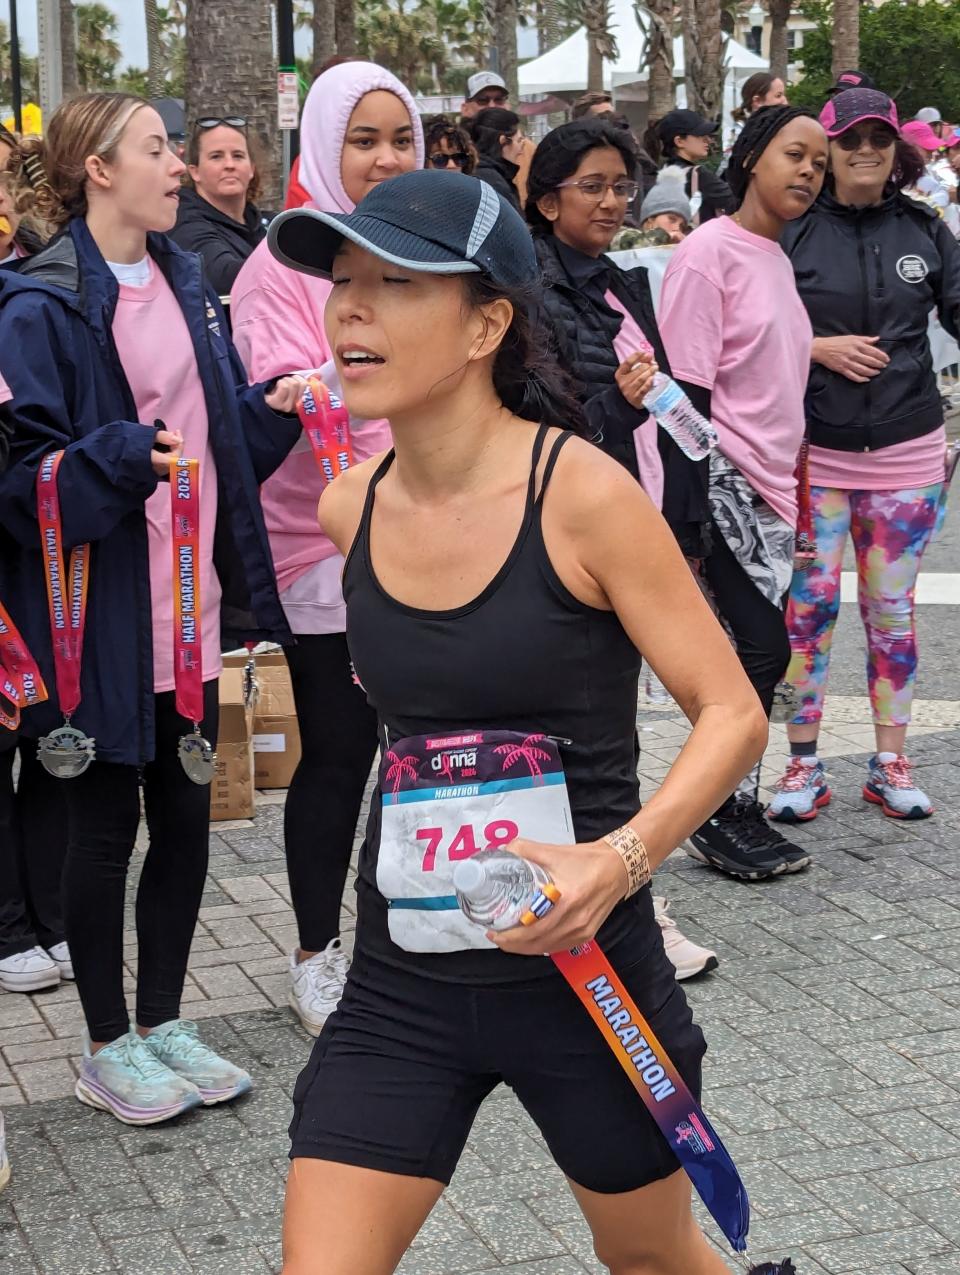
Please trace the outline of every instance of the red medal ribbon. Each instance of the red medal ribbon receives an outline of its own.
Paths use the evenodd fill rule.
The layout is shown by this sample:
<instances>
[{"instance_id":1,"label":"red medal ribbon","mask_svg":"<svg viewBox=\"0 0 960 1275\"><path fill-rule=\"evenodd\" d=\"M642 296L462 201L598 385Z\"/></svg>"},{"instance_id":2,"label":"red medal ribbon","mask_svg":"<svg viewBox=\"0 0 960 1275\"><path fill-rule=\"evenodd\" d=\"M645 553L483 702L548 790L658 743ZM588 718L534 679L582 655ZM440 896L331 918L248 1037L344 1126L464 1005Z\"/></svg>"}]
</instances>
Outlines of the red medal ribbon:
<instances>
[{"instance_id":1,"label":"red medal ribbon","mask_svg":"<svg viewBox=\"0 0 960 1275\"><path fill-rule=\"evenodd\" d=\"M174 668L176 709L181 716L198 726L203 718L203 698L201 608L199 574L200 536L200 483L199 460L180 458L171 461L170 484L172 508L172 538L174 598Z\"/></svg>"},{"instance_id":2,"label":"red medal ribbon","mask_svg":"<svg viewBox=\"0 0 960 1275\"><path fill-rule=\"evenodd\" d=\"M805 436L800 447L797 466L798 476L798 523L797 530L800 537L806 537L811 543L813 540L813 529L809 469L809 439Z\"/></svg>"},{"instance_id":3,"label":"red medal ribbon","mask_svg":"<svg viewBox=\"0 0 960 1275\"><path fill-rule=\"evenodd\" d=\"M43 457L37 477L37 507L47 592L53 657L60 710L68 721L79 706L81 699L80 680L90 564L90 545L76 546L70 554L64 579L65 562L62 535L62 522L57 483L57 475L64 453L60 451Z\"/></svg>"},{"instance_id":4,"label":"red medal ribbon","mask_svg":"<svg viewBox=\"0 0 960 1275\"><path fill-rule=\"evenodd\" d=\"M298 414L303 428L312 449L323 480L327 484L354 465L348 413L341 400L329 390L318 377L309 377L307 388L298 408Z\"/></svg>"},{"instance_id":5,"label":"red medal ribbon","mask_svg":"<svg viewBox=\"0 0 960 1275\"><path fill-rule=\"evenodd\" d=\"M0 602L0 695L7 700L12 707L12 711L7 712L0 701L0 726L13 730L18 728L20 721L20 710L47 699L47 692L37 665L5 607Z\"/></svg>"}]
</instances>

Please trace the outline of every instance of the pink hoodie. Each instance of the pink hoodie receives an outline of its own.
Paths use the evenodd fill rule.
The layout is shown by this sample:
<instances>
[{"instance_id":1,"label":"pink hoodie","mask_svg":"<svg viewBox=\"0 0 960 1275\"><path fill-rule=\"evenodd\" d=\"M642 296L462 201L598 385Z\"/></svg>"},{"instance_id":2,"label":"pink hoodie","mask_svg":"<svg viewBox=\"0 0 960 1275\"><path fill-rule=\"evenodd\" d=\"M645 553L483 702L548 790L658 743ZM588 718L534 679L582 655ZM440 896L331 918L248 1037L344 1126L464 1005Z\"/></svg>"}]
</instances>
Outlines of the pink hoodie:
<instances>
[{"instance_id":1,"label":"pink hoodie","mask_svg":"<svg viewBox=\"0 0 960 1275\"><path fill-rule=\"evenodd\" d=\"M294 633L341 632L345 626L339 578L342 563L334 546L317 525L317 503L323 487L311 450L304 439L262 488L262 502L280 590ZM231 294L232 335L253 384L295 370L320 368L333 358L324 332L323 311L332 286L327 281L289 269L273 258L264 240L247 259L236 280ZM305 103L301 123L300 181L312 197L309 205L327 211L351 212L354 206L342 186L340 162L348 121L359 100L373 90L391 90L405 103L413 125L417 167L424 166L423 132L411 94L390 72L369 62L350 62L333 67L315 81ZM357 462L377 454L392 445L387 421L351 421L353 448Z\"/></svg>"}]
</instances>

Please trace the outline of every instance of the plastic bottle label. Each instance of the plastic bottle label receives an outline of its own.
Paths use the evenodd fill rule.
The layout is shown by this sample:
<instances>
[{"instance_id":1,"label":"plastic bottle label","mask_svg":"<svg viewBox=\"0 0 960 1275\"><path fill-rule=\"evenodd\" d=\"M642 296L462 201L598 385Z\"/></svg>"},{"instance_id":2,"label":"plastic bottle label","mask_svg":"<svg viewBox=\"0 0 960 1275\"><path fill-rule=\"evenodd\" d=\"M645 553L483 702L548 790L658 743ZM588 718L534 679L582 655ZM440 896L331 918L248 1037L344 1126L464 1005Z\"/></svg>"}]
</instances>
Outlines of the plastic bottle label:
<instances>
[{"instance_id":1,"label":"plastic bottle label","mask_svg":"<svg viewBox=\"0 0 960 1275\"><path fill-rule=\"evenodd\" d=\"M458 908L452 877L457 863L484 849L507 846L517 837L553 844L572 844L575 839L564 772L556 742L543 736L495 730L442 738L419 736L396 741L383 755L380 770L381 830L376 884L387 902L390 939L406 951L434 953L493 948L482 928L469 921Z\"/></svg>"},{"instance_id":2,"label":"plastic bottle label","mask_svg":"<svg viewBox=\"0 0 960 1275\"><path fill-rule=\"evenodd\" d=\"M657 395L648 405L649 411L657 418L666 416L675 408L681 404L686 396L681 387L671 378L661 389Z\"/></svg>"}]
</instances>

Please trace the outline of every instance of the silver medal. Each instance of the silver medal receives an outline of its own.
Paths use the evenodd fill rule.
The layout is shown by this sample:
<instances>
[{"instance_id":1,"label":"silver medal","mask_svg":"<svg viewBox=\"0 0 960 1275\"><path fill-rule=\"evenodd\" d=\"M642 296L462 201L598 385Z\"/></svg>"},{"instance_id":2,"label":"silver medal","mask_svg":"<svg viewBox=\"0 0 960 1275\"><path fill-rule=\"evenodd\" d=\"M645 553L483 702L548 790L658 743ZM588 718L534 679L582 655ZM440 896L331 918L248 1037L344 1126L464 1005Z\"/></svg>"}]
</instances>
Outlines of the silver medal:
<instances>
[{"instance_id":1,"label":"silver medal","mask_svg":"<svg viewBox=\"0 0 960 1275\"><path fill-rule=\"evenodd\" d=\"M179 739L178 754L182 766L188 778L197 785L210 785L215 773L216 754L210 743L200 733L196 728Z\"/></svg>"},{"instance_id":2,"label":"silver medal","mask_svg":"<svg viewBox=\"0 0 960 1275\"><path fill-rule=\"evenodd\" d=\"M46 771L54 777L67 779L79 776L86 771L95 758L95 740L69 724L64 724L38 740L38 759Z\"/></svg>"},{"instance_id":3,"label":"silver medal","mask_svg":"<svg viewBox=\"0 0 960 1275\"><path fill-rule=\"evenodd\" d=\"M789 723L796 717L801 705L801 698L797 688L787 681L781 681L775 686L770 718L771 722L779 724Z\"/></svg>"},{"instance_id":4,"label":"silver medal","mask_svg":"<svg viewBox=\"0 0 960 1275\"><path fill-rule=\"evenodd\" d=\"M255 660L251 654L244 667L243 676L243 695L245 707L256 709L260 696L260 687L256 675L256 664Z\"/></svg>"}]
</instances>

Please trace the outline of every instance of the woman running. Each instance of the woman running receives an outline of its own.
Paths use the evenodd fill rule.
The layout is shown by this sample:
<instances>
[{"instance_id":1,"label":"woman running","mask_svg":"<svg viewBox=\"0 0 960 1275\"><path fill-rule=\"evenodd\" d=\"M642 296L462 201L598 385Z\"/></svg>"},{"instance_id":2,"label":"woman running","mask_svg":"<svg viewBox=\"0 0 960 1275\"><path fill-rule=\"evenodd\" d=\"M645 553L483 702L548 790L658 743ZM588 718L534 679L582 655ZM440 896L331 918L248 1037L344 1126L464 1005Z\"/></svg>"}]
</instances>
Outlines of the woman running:
<instances>
[{"instance_id":1,"label":"woman running","mask_svg":"<svg viewBox=\"0 0 960 1275\"><path fill-rule=\"evenodd\" d=\"M789 228L783 242L815 332L807 414L812 517L817 556L810 570L794 575L787 616L792 655L788 678L802 696L799 712L788 727L791 758L768 812L773 819L810 820L831 798L817 750L834 627L839 610L842 561L848 538L852 538L857 566L860 611L867 643L867 679L878 751L868 764L862 796L894 818L922 818L933 813L929 797L916 785L904 750L915 685L917 654L914 592L922 558L935 522L943 480L946 442L943 409L929 350L928 323L932 309L954 339L960 327L960 247L938 215L900 192L914 183L923 163L912 147L898 139L898 118L893 100L874 89L852 89L835 96L820 116L831 142L828 186L807 216Z\"/></svg>"},{"instance_id":2,"label":"woman running","mask_svg":"<svg viewBox=\"0 0 960 1275\"><path fill-rule=\"evenodd\" d=\"M689 1184L636 1094L545 952L564 949L596 934L688 1082L698 1089L703 1044L659 939L649 888L628 880L622 857L604 837L619 825L655 866L716 806L762 749L767 728L755 697L661 519L635 481L596 448L554 426L581 424L525 317L540 271L522 219L483 184L457 174L418 172L381 185L351 217L303 211L281 217L269 240L285 262L333 279L326 326L352 414L389 418L396 449L339 477L321 498L321 522L348 558L344 578L350 648L383 732L384 762L361 856L356 952L341 1007L330 1017L296 1089L285 1233L285 1275L390 1275L451 1178L480 1104L501 1080L512 1087L538 1124L591 1226L600 1260L617 1275L650 1267L669 1275L720 1275L728 1269L701 1236L691 1214ZM422 735L439 775L471 761L444 745L478 730L499 730L519 748L534 735L559 739L577 845L514 843L517 851L547 866L563 896L552 918L498 935L496 947L454 911L405 908L388 876L410 873L430 895L450 896L452 860L470 853L471 826L447 839L394 832L407 806L380 805L396 789L403 740ZM639 814L634 751L635 706L641 649L695 724L691 739L655 797ZM507 798L503 821L479 834L495 843L516 835ZM450 820L444 803L425 817Z\"/></svg>"},{"instance_id":3,"label":"woman running","mask_svg":"<svg viewBox=\"0 0 960 1275\"><path fill-rule=\"evenodd\" d=\"M299 435L295 411L303 384L293 378L250 388L224 330L222 313L194 254L184 254L165 236L175 222L183 163L170 152L159 113L137 97L119 93L81 95L58 108L44 138L22 143L44 163L43 211L64 233L0 285L0 367L13 397L1 408L13 426L9 468L0 481L0 521L19 546L12 601L51 698L23 715L24 734L43 734L39 757L59 775L70 823L63 887L66 933L86 1023L76 1096L130 1124L154 1124L202 1103L223 1102L250 1088L250 1077L201 1043L195 1025L180 1018L180 1000L208 862L211 749L216 739L221 634L289 639L274 584L257 491ZM138 964L135 1027L124 997L124 898L128 867L139 826L141 779L149 839L137 895ZM190 512L173 520L170 464L182 455L200 467L178 470L175 492ZM174 535L179 539L175 600Z\"/></svg>"},{"instance_id":4,"label":"woman running","mask_svg":"<svg viewBox=\"0 0 960 1275\"><path fill-rule=\"evenodd\" d=\"M728 176L739 205L736 214L702 227L676 249L663 281L659 319L671 367L698 409L716 424L720 443L709 459L709 504L712 517L712 546L701 567L704 581L767 715L790 658L783 612L792 574L798 505L795 467L804 431L803 405L812 336L809 320L795 290L790 264L777 243L786 223L807 211L820 191L828 159L825 132L809 113L792 107L770 107L750 116L732 153ZM695 857L731 875L750 880L805 868L810 857L769 827L757 798L759 771L741 779L743 791L731 797L695 832L686 849Z\"/></svg>"},{"instance_id":5,"label":"woman running","mask_svg":"<svg viewBox=\"0 0 960 1275\"><path fill-rule=\"evenodd\" d=\"M285 849L292 901L298 924L298 946L290 955L290 1002L306 1030L316 1035L340 999L348 962L339 937L341 905L363 795L377 747L376 718L354 676L345 635L345 614L340 579L344 562L332 540L317 531L316 508L324 483L310 448L303 439L263 490L263 506L283 608L297 642L287 650L303 753L289 789L284 814ZM312 207L347 213L377 184L424 165L422 131L413 98L393 74L368 62L350 61L333 66L315 80L305 104L301 125L301 181L310 193ZM237 278L230 300L234 339L252 380L264 380L292 368L321 369L333 388L338 388L322 319L330 282L292 271L271 256L265 242L256 249ZM389 446L389 427L383 419L351 422L353 459L362 461Z\"/></svg>"}]
</instances>

